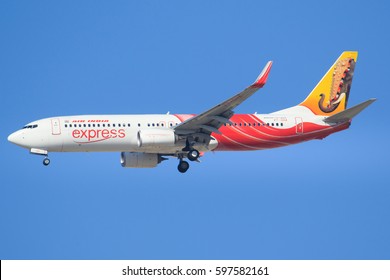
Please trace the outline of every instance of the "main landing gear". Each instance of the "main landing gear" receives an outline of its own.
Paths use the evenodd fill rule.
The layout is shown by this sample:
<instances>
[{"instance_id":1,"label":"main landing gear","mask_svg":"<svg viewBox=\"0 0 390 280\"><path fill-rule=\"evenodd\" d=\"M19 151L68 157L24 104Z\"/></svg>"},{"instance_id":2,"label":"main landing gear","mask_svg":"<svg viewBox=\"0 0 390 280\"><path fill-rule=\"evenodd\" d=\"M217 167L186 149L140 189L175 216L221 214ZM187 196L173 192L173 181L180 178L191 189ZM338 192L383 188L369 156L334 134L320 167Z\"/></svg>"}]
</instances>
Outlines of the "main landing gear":
<instances>
[{"instance_id":1,"label":"main landing gear","mask_svg":"<svg viewBox=\"0 0 390 280\"><path fill-rule=\"evenodd\" d=\"M185 173L189 168L189 164L187 161L183 160L183 156L185 155L180 155L179 158L180 161L178 167L178 171L181 173ZM198 150L194 149L190 149L186 156L191 161L195 161L199 159L200 153Z\"/></svg>"},{"instance_id":2,"label":"main landing gear","mask_svg":"<svg viewBox=\"0 0 390 280\"><path fill-rule=\"evenodd\" d=\"M190 161L195 161L199 158L200 154L198 150L194 149L192 149L188 152L187 157Z\"/></svg>"}]
</instances>

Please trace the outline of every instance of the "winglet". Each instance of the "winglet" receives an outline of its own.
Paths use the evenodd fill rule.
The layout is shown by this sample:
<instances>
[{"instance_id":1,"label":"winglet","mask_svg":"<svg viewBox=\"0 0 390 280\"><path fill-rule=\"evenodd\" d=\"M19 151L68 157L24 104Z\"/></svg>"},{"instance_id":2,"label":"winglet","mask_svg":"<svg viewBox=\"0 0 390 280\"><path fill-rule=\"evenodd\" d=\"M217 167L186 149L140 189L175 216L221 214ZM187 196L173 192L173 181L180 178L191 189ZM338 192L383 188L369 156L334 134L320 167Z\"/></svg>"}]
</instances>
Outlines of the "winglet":
<instances>
[{"instance_id":1,"label":"winglet","mask_svg":"<svg viewBox=\"0 0 390 280\"><path fill-rule=\"evenodd\" d=\"M265 84L268 78L268 76L270 72L272 65L273 62L271 61L269 61L264 68L256 80L251 86L253 88L262 88Z\"/></svg>"}]
</instances>

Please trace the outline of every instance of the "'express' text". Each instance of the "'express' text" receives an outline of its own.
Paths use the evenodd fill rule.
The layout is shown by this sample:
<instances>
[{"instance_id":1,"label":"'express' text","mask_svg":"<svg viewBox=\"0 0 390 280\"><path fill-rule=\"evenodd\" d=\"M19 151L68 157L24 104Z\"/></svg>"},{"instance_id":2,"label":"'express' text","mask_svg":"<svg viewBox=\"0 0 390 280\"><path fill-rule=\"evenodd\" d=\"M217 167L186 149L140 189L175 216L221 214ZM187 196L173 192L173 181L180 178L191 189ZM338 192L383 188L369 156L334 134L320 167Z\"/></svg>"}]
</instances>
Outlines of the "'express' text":
<instances>
[{"instance_id":1,"label":"'express' text","mask_svg":"<svg viewBox=\"0 0 390 280\"><path fill-rule=\"evenodd\" d=\"M72 131L72 137L76 139L87 140L86 142L95 142L109 139L114 138L123 138L126 136L125 131L124 129L110 129L112 130L106 129L90 129L86 130L80 129L76 129Z\"/></svg>"}]
</instances>

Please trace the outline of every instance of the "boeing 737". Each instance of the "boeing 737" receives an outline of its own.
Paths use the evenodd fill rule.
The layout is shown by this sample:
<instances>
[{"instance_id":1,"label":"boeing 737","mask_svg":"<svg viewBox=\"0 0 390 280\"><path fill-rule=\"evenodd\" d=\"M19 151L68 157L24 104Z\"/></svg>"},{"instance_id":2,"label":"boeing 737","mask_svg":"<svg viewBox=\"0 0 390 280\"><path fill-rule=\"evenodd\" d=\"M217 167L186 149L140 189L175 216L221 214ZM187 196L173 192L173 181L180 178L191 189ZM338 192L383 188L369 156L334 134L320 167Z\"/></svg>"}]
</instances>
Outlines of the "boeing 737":
<instances>
[{"instance_id":1,"label":"boeing 737","mask_svg":"<svg viewBox=\"0 0 390 280\"><path fill-rule=\"evenodd\" d=\"M295 106L268 114L234 114L235 108L265 85L272 66L272 61L268 62L254 83L236 95L200 114L156 114L134 115L84 115L52 117L31 122L9 136L8 141L29 150L30 153L44 156L43 164L47 166L50 162L48 156L49 152L120 152L120 162L123 167L140 168L150 168L155 167L170 156L179 159L178 172L185 173L189 168L188 161L197 161L207 151L237 151L260 150L281 147L316 139L322 139L333 133L348 129L353 118L377 99L373 98L347 109L350 92L358 52L345 51L336 61L303 102Z\"/></svg>"}]
</instances>

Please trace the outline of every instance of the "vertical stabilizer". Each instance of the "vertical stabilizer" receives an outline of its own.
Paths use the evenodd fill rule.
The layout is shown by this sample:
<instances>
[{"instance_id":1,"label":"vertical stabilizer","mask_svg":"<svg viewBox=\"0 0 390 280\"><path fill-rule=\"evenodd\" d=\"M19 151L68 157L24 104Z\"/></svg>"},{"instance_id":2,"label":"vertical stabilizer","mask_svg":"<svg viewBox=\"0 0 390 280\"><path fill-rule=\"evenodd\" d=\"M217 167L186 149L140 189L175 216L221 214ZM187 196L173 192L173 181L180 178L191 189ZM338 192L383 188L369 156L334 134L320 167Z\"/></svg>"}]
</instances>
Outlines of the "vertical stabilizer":
<instances>
[{"instance_id":1,"label":"vertical stabilizer","mask_svg":"<svg viewBox=\"0 0 390 280\"><path fill-rule=\"evenodd\" d=\"M355 51L345 51L341 55L327 72L307 97L300 105L309 108L314 114L319 115L330 116L340 112L346 109L351 87L354 72L355 64L357 60L358 53Z\"/></svg>"}]
</instances>

